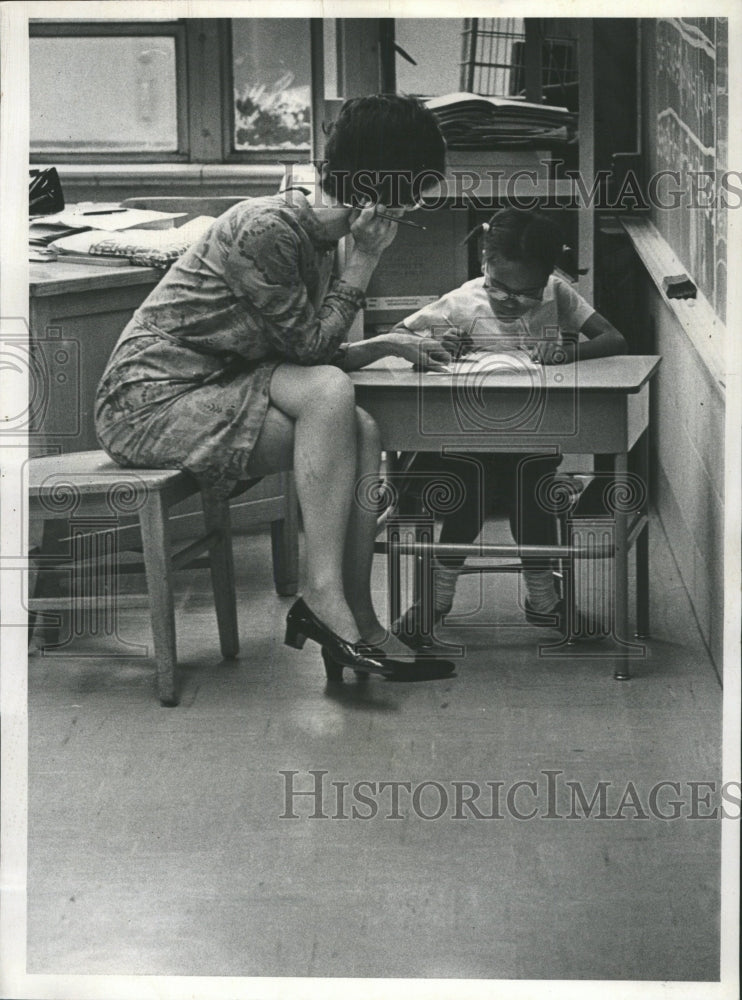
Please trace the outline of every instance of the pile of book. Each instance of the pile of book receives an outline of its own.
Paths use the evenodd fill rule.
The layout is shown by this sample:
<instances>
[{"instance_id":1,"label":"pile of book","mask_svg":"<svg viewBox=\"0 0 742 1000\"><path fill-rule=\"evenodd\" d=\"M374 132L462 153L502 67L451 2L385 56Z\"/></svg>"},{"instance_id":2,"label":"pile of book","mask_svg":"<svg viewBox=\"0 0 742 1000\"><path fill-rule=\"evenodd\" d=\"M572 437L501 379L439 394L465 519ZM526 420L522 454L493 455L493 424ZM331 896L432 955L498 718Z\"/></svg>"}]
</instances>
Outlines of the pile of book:
<instances>
[{"instance_id":1,"label":"pile of book","mask_svg":"<svg viewBox=\"0 0 742 1000\"><path fill-rule=\"evenodd\" d=\"M426 103L438 119L449 149L472 150L531 147L548 148L573 141L576 136L577 116L565 108L527 102L523 100L478 95L464 92L457 92L430 99Z\"/></svg>"},{"instance_id":2,"label":"pile of book","mask_svg":"<svg viewBox=\"0 0 742 1000\"><path fill-rule=\"evenodd\" d=\"M29 259L39 261L62 259L67 263L91 263L110 266L128 266L132 264L165 268L181 255L213 222L213 218L199 217L178 228L174 228L174 221L185 217L184 213L169 213L123 207L116 205L90 205L76 205L51 215L32 217L29 226Z\"/></svg>"},{"instance_id":3,"label":"pile of book","mask_svg":"<svg viewBox=\"0 0 742 1000\"><path fill-rule=\"evenodd\" d=\"M99 230L76 233L56 240L50 245L66 263L81 259L98 264L113 262L166 269L206 232L214 221L214 217L200 216L177 228L151 230L136 228L116 232Z\"/></svg>"}]
</instances>

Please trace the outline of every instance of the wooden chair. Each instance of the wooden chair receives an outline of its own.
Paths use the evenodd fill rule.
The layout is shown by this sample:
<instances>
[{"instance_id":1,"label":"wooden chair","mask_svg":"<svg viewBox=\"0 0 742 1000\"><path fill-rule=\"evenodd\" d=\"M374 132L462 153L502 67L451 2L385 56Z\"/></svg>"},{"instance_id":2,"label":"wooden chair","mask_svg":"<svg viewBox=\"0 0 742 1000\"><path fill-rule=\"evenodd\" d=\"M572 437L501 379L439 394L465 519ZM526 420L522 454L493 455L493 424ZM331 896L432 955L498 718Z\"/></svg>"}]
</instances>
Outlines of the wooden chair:
<instances>
[{"instance_id":1,"label":"wooden chair","mask_svg":"<svg viewBox=\"0 0 742 1000\"><path fill-rule=\"evenodd\" d=\"M138 520L150 608L160 703L166 706L177 706L175 621L173 595L173 571L189 565L197 555L207 549L222 655L228 659L237 657L239 645L228 499L218 498L183 471L163 469L123 469L101 451L90 451L33 459L28 464L28 493L31 518L68 520L69 550L62 559L68 563L91 551L91 545L75 544L76 540L98 538L101 544L92 547L99 554L117 548L112 536ZM272 523L274 575L278 592L295 593L296 540L295 505L287 504L284 521ZM206 534L172 554L169 512L175 504L201 492ZM140 598L117 594L114 586L101 585L96 596L34 597L29 600L29 611L33 613L67 604L75 610L115 604L122 606L142 603Z\"/></svg>"}]
</instances>

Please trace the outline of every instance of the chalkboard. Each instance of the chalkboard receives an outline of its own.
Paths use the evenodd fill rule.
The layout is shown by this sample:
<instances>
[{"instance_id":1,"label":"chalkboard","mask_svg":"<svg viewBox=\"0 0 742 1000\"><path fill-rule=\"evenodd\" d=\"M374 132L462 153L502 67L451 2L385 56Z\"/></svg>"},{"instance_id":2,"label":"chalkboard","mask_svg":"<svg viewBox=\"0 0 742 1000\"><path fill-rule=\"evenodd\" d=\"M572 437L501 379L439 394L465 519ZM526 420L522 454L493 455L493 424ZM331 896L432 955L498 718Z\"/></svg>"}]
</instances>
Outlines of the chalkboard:
<instances>
[{"instance_id":1,"label":"chalkboard","mask_svg":"<svg viewBox=\"0 0 742 1000\"><path fill-rule=\"evenodd\" d=\"M650 177L666 170L679 171L682 195L678 207L652 206L652 221L679 258L721 319L725 320L726 284L726 209L722 195L721 178L727 167L728 107L728 31L726 18L671 18L641 21L646 116L644 133L647 165ZM662 199L667 206L675 199L667 194L673 186L664 185Z\"/></svg>"}]
</instances>

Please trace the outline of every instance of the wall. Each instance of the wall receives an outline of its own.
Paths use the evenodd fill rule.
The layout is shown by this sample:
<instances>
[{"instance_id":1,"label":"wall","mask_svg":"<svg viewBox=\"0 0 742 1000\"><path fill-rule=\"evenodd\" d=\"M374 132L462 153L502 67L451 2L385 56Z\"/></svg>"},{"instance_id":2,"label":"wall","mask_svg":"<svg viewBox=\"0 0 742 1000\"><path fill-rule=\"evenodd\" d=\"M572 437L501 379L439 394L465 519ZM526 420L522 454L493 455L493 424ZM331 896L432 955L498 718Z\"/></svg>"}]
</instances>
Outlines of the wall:
<instances>
[{"instance_id":1,"label":"wall","mask_svg":"<svg viewBox=\"0 0 742 1000\"><path fill-rule=\"evenodd\" d=\"M723 641L724 557L723 531L724 515L724 450L725 404L723 391L699 357L695 349L657 290L652 285L647 292L655 336L653 351L662 356L662 363L654 387L652 422L653 438L656 443L653 492L654 501L704 638L715 663L721 666Z\"/></svg>"},{"instance_id":2,"label":"wall","mask_svg":"<svg viewBox=\"0 0 742 1000\"><path fill-rule=\"evenodd\" d=\"M656 449L654 499L705 641L716 664L721 666L724 592L724 441L725 419L724 360L726 287L726 215L719 199L700 205L686 197L680 206L666 211L654 205L649 212L654 234L654 252L642 255L646 268L646 301L653 331L651 349L664 358L655 385L653 430ZM727 106L727 23L721 18L640 19L642 88L641 97L645 182L659 170L679 171L681 191L691 191L696 171L706 171L712 179L726 168ZM673 306L660 291L663 276L685 270L700 289L693 308ZM674 264L667 265L667 253L675 254Z\"/></svg>"},{"instance_id":3,"label":"wall","mask_svg":"<svg viewBox=\"0 0 742 1000\"><path fill-rule=\"evenodd\" d=\"M460 66L464 20L454 18L401 18L395 20L395 40L418 64L413 66L398 54L396 58L396 80L398 92L431 96L460 91Z\"/></svg>"},{"instance_id":4,"label":"wall","mask_svg":"<svg viewBox=\"0 0 742 1000\"><path fill-rule=\"evenodd\" d=\"M270 164L251 166L246 165L150 164L110 165L105 164L87 165L62 164L57 166L66 202L72 204L83 201L118 201L131 197L156 196L221 196L232 195L251 197L276 193L284 172L283 167Z\"/></svg>"}]
</instances>

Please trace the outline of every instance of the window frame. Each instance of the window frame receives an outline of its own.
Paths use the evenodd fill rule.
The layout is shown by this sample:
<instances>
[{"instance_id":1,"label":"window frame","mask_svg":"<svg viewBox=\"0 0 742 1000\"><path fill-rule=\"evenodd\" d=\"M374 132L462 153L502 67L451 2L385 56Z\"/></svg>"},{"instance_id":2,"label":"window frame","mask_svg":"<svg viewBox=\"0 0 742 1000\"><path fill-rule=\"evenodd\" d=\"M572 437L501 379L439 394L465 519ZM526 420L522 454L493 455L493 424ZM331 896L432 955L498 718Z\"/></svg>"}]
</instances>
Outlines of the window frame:
<instances>
[{"instance_id":1,"label":"window frame","mask_svg":"<svg viewBox=\"0 0 742 1000\"><path fill-rule=\"evenodd\" d=\"M228 19L225 35L222 39L222 118L223 151L222 163L251 163L258 164L282 162L291 163L309 162L311 155L311 138L305 150L293 150L280 147L261 150L238 149L234 148L235 126L235 111L234 84L232 72L233 62L233 34L231 28L232 19ZM312 53L312 43L310 19L307 19L307 41ZM310 95L310 121L314 111L314 103Z\"/></svg>"},{"instance_id":2,"label":"window frame","mask_svg":"<svg viewBox=\"0 0 742 1000\"><path fill-rule=\"evenodd\" d=\"M125 152L56 151L51 149L30 152L30 163L127 165L139 163L238 164L274 164L278 162L308 162L311 157L311 145L305 150L276 149L272 150L239 150L234 148L235 117L233 71L232 18L182 18L170 20L68 20L38 19L29 21L29 37L82 37L151 36L175 38L177 120L178 149L172 152L138 151Z\"/></svg>"},{"instance_id":3,"label":"window frame","mask_svg":"<svg viewBox=\"0 0 742 1000\"><path fill-rule=\"evenodd\" d=\"M190 96L188 92L186 25L181 21L108 21L68 22L43 20L29 22L29 37L123 37L140 36L173 38L175 43L176 107L177 147L175 151L165 152L154 151L104 152L83 151L76 153L49 148L43 151L30 151L30 163L48 163L51 158L58 163L134 163L189 162L188 150L191 131Z\"/></svg>"}]
</instances>

